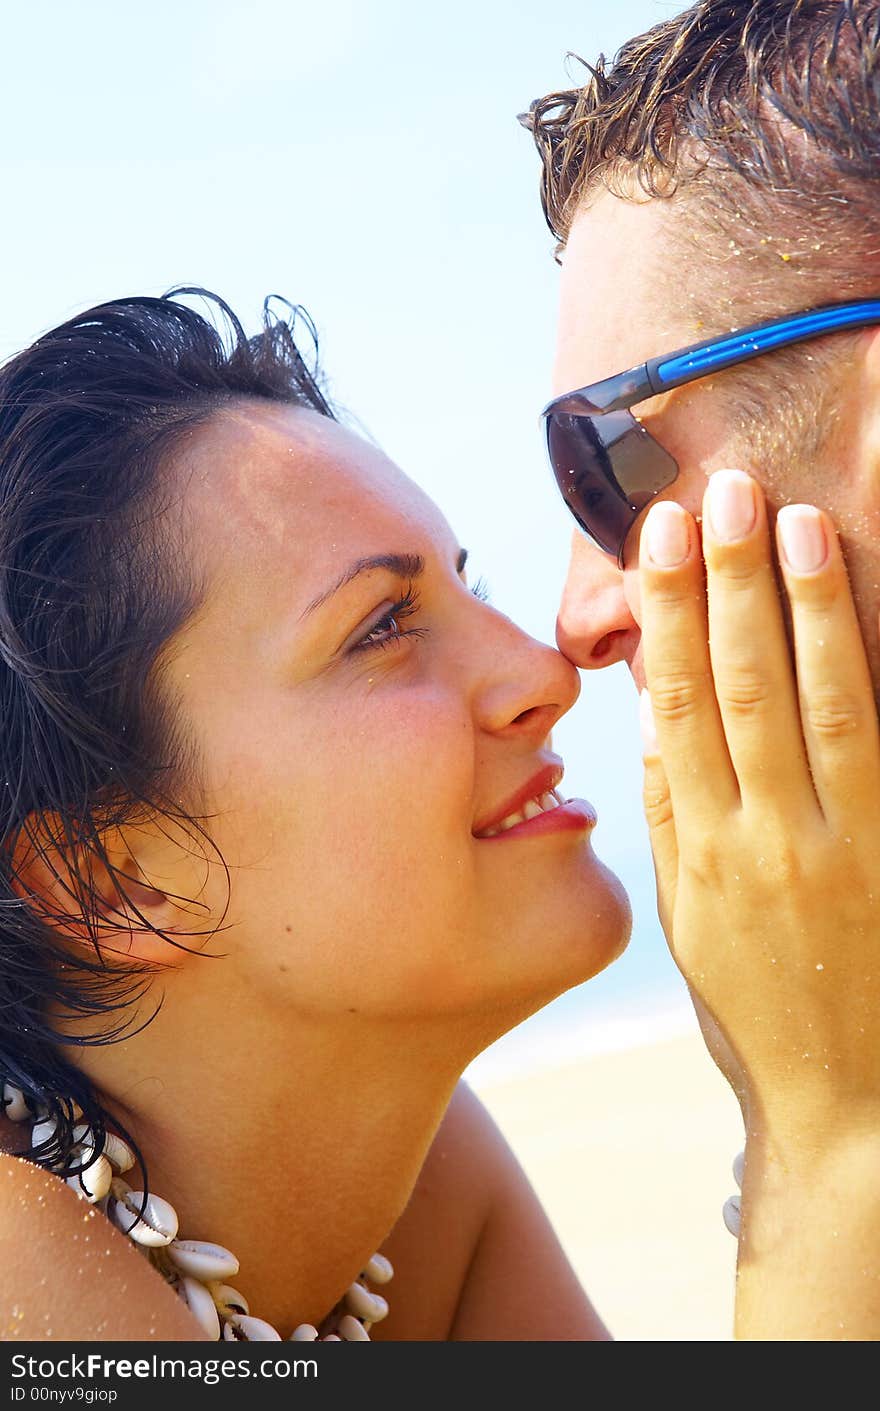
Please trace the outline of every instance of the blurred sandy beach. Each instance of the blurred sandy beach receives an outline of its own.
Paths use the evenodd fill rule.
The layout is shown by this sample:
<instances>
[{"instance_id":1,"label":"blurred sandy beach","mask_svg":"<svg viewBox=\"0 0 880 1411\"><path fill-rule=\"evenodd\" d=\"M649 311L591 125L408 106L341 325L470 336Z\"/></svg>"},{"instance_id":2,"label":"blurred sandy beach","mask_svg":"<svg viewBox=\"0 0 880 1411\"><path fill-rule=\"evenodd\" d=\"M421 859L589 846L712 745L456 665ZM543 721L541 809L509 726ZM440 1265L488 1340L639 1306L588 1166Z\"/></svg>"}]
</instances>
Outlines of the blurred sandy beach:
<instances>
[{"instance_id":1,"label":"blurred sandy beach","mask_svg":"<svg viewBox=\"0 0 880 1411\"><path fill-rule=\"evenodd\" d=\"M617 1340L732 1340L736 1243L722 1222L721 1205L735 1189L730 1166L742 1144L742 1124L737 1102L694 1033L508 1078L473 1075L469 1079L510 1142L544 1204L573 1265L604 1322Z\"/></svg>"}]
</instances>

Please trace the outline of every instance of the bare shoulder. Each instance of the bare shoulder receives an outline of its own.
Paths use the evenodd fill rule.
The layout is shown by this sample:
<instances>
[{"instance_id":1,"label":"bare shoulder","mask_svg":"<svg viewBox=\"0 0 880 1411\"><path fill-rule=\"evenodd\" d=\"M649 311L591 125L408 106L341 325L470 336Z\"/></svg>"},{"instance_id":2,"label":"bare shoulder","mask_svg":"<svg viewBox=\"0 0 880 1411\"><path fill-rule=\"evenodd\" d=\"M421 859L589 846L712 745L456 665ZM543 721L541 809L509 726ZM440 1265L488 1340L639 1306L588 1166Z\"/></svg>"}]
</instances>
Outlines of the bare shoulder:
<instances>
[{"instance_id":1,"label":"bare shoulder","mask_svg":"<svg viewBox=\"0 0 880 1411\"><path fill-rule=\"evenodd\" d=\"M0 1151L0 1339L7 1341L149 1341L203 1341L205 1336L180 1300L147 1261L103 1215L81 1199L55 1176L8 1152Z\"/></svg>"},{"instance_id":2,"label":"bare shoulder","mask_svg":"<svg viewBox=\"0 0 880 1411\"><path fill-rule=\"evenodd\" d=\"M407 1208L383 1248L396 1270L389 1292L389 1317L374 1328L373 1337L388 1340L605 1340L609 1336L572 1269L549 1220L508 1143L477 1096L462 1081L457 1088L425 1162Z\"/></svg>"}]
</instances>

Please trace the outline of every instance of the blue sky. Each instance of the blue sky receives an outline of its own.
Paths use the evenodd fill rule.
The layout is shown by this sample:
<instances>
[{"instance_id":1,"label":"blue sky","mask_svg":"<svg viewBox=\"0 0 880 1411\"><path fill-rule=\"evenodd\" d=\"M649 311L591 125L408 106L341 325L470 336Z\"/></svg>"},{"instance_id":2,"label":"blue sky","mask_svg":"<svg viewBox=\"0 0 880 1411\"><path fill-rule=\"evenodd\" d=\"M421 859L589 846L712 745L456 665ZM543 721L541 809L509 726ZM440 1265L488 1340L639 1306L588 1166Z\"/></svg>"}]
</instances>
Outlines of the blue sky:
<instances>
[{"instance_id":1,"label":"blue sky","mask_svg":"<svg viewBox=\"0 0 880 1411\"><path fill-rule=\"evenodd\" d=\"M248 327L256 328L264 295L277 292L306 306L317 325L332 392L395 460L438 501L470 554L473 573L488 578L494 603L539 638L550 642L565 568L570 527L545 467L537 417L549 389L558 274L537 198L538 156L515 117L535 95L569 85L569 49L590 60L683 8L663 0L558 0L552 5L451 0L433 8L390 0L326 0L320 5L266 0L129 4L49 2L5 8L2 85L3 294L0 354L6 356L70 313L104 299L197 282L225 296ZM641 812L636 697L623 667L585 677L581 700L554 737L568 764L567 786L591 798L600 814L595 846L631 891L637 926L628 956L590 987L583 1014L628 1004L632 995L681 989L654 917L653 876Z\"/></svg>"}]
</instances>

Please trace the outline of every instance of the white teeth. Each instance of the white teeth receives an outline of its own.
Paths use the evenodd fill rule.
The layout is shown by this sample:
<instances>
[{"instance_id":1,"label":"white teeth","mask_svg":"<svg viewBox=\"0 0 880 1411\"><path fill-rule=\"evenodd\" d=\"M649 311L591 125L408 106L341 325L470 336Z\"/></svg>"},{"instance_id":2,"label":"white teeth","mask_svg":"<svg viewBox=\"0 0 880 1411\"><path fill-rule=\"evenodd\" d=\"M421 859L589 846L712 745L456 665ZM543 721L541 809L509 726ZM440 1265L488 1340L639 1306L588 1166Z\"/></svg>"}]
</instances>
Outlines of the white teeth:
<instances>
[{"instance_id":1,"label":"white teeth","mask_svg":"<svg viewBox=\"0 0 880 1411\"><path fill-rule=\"evenodd\" d=\"M527 801L520 811L512 814L491 829L478 836L485 837L493 837L537 816L542 813L553 810L564 802L555 788L550 791L541 795L539 799Z\"/></svg>"}]
</instances>

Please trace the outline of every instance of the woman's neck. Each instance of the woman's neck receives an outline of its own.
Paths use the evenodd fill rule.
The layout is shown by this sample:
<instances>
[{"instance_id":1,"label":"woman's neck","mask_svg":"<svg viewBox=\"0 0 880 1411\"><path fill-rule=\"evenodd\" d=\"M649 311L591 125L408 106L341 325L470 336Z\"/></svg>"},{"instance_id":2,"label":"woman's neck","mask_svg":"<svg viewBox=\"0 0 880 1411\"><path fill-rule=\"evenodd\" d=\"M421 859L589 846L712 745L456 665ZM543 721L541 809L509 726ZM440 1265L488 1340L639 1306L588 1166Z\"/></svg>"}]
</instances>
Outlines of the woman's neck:
<instances>
[{"instance_id":1,"label":"woman's neck","mask_svg":"<svg viewBox=\"0 0 880 1411\"><path fill-rule=\"evenodd\" d=\"M272 1063L249 1064L246 1051L224 1044L222 1037L190 1029L186 1044L167 1042L163 1014L137 1038L90 1054L88 1064L106 1096L109 1113L117 1113L139 1143L148 1168L150 1190L170 1201L179 1215L181 1237L211 1241L228 1247L240 1261L240 1273L231 1281L247 1298L253 1315L270 1321L284 1337L300 1322L319 1323L388 1234L404 1208L468 1054L448 1055L448 1032L433 1036L425 1023L297 1025L297 1042L277 1042Z\"/></svg>"}]
</instances>

